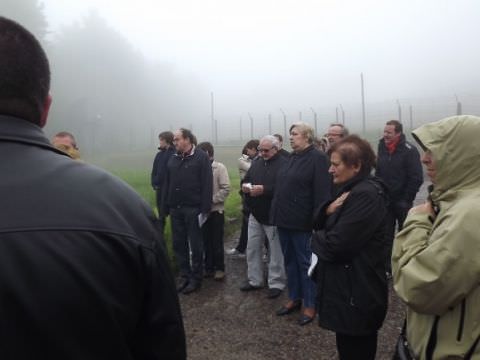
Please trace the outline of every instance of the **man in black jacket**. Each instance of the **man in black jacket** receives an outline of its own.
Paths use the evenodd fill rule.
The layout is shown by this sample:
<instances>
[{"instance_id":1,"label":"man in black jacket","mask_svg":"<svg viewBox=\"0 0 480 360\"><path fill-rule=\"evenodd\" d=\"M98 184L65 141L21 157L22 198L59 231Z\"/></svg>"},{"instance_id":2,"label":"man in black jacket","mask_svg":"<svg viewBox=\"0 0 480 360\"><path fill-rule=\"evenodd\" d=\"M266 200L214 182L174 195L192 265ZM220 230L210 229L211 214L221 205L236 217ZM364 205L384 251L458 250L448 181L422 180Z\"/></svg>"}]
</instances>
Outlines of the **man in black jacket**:
<instances>
[{"instance_id":1,"label":"man in black jacket","mask_svg":"<svg viewBox=\"0 0 480 360\"><path fill-rule=\"evenodd\" d=\"M175 147L173 145L173 133L170 131L166 131L159 134L159 143L158 152L155 157L151 174L151 184L156 193L156 204L162 233L164 231L166 215L163 212L162 196L167 170L167 164L169 160L173 155L175 151Z\"/></svg>"},{"instance_id":2,"label":"man in black jacket","mask_svg":"<svg viewBox=\"0 0 480 360\"><path fill-rule=\"evenodd\" d=\"M25 29L13 21L0 16L0 197L2 201L0 220L0 359L186 359L184 331L177 297L168 263L152 210L128 185L104 171L72 159L66 154L50 145L41 128L45 125L51 100L49 93L50 75L48 60L38 41Z\"/></svg>"},{"instance_id":3,"label":"man in black jacket","mask_svg":"<svg viewBox=\"0 0 480 360\"><path fill-rule=\"evenodd\" d=\"M384 181L389 188L390 203L388 209L385 251L385 259L388 273L391 274L391 254L396 225L401 230L408 211L411 207L418 191L423 182L423 173L419 153L416 147L406 140L403 130L402 124L396 120L390 120L385 125L383 138L379 141L377 159L376 175Z\"/></svg>"},{"instance_id":4,"label":"man in black jacket","mask_svg":"<svg viewBox=\"0 0 480 360\"><path fill-rule=\"evenodd\" d=\"M286 164L287 160L279 152L279 142L275 136L267 135L260 140L259 150L260 156L252 162L251 166L242 182L242 191L245 195L246 202L251 211L248 224L247 265L248 282L240 288L243 292L263 288L263 263L262 259L265 235L268 240L269 259L268 264L268 298L275 298L279 296L286 285L286 278L283 255L277 229L270 221L270 209L275 187L276 177L279 169Z\"/></svg>"},{"instance_id":5,"label":"man in black jacket","mask_svg":"<svg viewBox=\"0 0 480 360\"><path fill-rule=\"evenodd\" d=\"M172 228L173 246L180 271L180 276L177 286L177 291L188 294L198 290L201 286L203 275L203 238L201 227L210 212L212 203L213 183L213 176L211 162L206 152L196 148L196 138L189 129L181 128L174 133L174 143L177 151L170 159L167 165L167 176L165 186L165 198L164 205L166 214L170 214Z\"/></svg>"}]
</instances>

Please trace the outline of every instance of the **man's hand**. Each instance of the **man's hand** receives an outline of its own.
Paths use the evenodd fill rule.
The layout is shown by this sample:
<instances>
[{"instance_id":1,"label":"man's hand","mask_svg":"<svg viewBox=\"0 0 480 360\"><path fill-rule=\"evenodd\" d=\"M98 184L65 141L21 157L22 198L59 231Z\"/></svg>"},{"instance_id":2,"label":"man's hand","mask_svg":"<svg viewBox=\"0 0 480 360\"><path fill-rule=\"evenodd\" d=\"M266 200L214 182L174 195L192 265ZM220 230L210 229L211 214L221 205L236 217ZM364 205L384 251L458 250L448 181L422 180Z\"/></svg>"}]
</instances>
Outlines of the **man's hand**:
<instances>
[{"instance_id":1,"label":"man's hand","mask_svg":"<svg viewBox=\"0 0 480 360\"><path fill-rule=\"evenodd\" d=\"M250 196L254 197L263 195L264 189L263 185L253 185L250 191Z\"/></svg>"},{"instance_id":2,"label":"man's hand","mask_svg":"<svg viewBox=\"0 0 480 360\"><path fill-rule=\"evenodd\" d=\"M251 192L252 186L252 184L248 183L243 183L241 187L241 191L246 194Z\"/></svg>"}]
</instances>

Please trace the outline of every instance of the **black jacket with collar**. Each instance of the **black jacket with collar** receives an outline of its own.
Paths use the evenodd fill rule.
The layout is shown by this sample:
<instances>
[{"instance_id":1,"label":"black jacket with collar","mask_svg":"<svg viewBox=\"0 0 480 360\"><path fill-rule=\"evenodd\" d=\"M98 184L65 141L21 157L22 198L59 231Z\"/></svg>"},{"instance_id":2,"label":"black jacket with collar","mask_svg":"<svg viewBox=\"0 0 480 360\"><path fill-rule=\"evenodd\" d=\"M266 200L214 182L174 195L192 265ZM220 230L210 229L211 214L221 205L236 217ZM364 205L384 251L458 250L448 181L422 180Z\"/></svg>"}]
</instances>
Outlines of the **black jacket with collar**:
<instances>
[{"instance_id":1,"label":"black jacket with collar","mask_svg":"<svg viewBox=\"0 0 480 360\"><path fill-rule=\"evenodd\" d=\"M185 359L185 343L183 326L177 297L161 237L152 209L125 183L100 169L72 159L50 145L39 127L21 119L0 115L0 197L2 201L0 214L0 359Z\"/></svg>"},{"instance_id":2,"label":"black jacket with collar","mask_svg":"<svg viewBox=\"0 0 480 360\"><path fill-rule=\"evenodd\" d=\"M327 329L344 334L353 335L368 335L380 329L386 314L388 298L388 290L383 253L386 219L386 208L388 201L386 186L379 179L368 176L357 176L339 189L339 194L350 192L342 205L332 214L328 216L322 213L323 219L317 219L318 223L323 224L312 236L312 250L319 259L313 277L317 284L317 306L320 325Z\"/></svg>"},{"instance_id":3,"label":"black jacket with collar","mask_svg":"<svg viewBox=\"0 0 480 360\"><path fill-rule=\"evenodd\" d=\"M169 160L167 164L167 175L165 183L164 202L164 210L167 215L170 208L186 206L198 208L200 213L207 214L211 211L213 192L213 173L210 159L205 151L193 147L190 154L187 155L175 153Z\"/></svg>"},{"instance_id":4,"label":"black jacket with collar","mask_svg":"<svg viewBox=\"0 0 480 360\"><path fill-rule=\"evenodd\" d=\"M392 204L401 201L411 205L419 189L423 182L423 172L419 153L416 147L406 140L403 133L395 150L392 154L389 153L385 144L384 139L381 139L378 146L377 159L376 176L382 179L389 188L389 193Z\"/></svg>"},{"instance_id":5,"label":"black jacket with collar","mask_svg":"<svg viewBox=\"0 0 480 360\"><path fill-rule=\"evenodd\" d=\"M272 222L276 226L299 231L311 231L313 226L313 216L316 209L321 207L331 198L331 177L328 172L328 163L326 155L317 150L311 145L300 152L292 152L288 158L287 164L281 168L277 175L274 198L272 202L271 216Z\"/></svg>"},{"instance_id":6,"label":"black jacket with collar","mask_svg":"<svg viewBox=\"0 0 480 360\"><path fill-rule=\"evenodd\" d=\"M253 197L246 193L245 199L250 210L256 220L262 224L271 224L269 217L272 199L274 192L277 174L280 169L288 161L279 152L277 154L267 161L260 157L256 158L252 163L242 182L243 183L250 183L253 185L263 185L264 193L260 196Z\"/></svg>"},{"instance_id":7,"label":"black jacket with collar","mask_svg":"<svg viewBox=\"0 0 480 360\"><path fill-rule=\"evenodd\" d=\"M165 149L159 149L158 153L156 154L152 168L151 177L151 183L152 187L156 190L161 190L165 182L166 175L167 171L167 165L170 158L175 153L175 149L172 145Z\"/></svg>"}]
</instances>

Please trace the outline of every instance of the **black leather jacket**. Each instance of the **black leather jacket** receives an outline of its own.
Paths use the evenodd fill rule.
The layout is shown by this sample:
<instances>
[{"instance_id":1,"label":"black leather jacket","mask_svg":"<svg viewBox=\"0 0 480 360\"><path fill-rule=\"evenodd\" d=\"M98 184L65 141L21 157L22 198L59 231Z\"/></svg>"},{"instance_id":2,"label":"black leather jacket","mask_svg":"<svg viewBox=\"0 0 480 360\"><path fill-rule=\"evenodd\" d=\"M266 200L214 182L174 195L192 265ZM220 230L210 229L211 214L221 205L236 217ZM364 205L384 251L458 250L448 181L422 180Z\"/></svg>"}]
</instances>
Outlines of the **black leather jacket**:
<instances>
[{"instance_id":1,"label":"black leather jacket","mask_svg":"<svg viewBox=\"0 0 480 360\"><path fill-rule=\"evenodd\" d=\"M154 215L148 205L126 184L102 170L74 160L51 146L40 128L26 121L0 114L0 295L0 359L185 359L185 338L178 301L160 233L156 227Z\"/></svg>"}]
</instances>

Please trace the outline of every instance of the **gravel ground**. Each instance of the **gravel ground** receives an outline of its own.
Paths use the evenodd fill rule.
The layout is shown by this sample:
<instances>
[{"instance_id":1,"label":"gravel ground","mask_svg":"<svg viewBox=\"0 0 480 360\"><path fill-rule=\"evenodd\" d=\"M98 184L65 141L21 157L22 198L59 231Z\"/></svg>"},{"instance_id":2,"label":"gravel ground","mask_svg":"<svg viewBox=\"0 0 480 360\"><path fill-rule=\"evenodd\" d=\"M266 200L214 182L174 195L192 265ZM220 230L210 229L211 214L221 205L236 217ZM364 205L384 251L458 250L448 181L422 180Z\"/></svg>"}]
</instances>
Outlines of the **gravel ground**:
<instances>
[{"instance_id":1,"label":"gravel ground","mask_svg":"<svg viewBox=\"0 0 480 360\"><path fill-rule=\"evenodd\" d=\"M219 359L224 360L270 360L285 359L300 360L337 359L334 334L319 327L316 321L301 328L296 322L300 313L279 317L274 314L287 300L286 290L278 299L266 299L267 288L247 293L238 290L246 278L246 260L226 256L226 278L221 282L206 278L200 291L189 295L180 295L180 299L187 339L188 359L193 360ZM405 308L390 286L389 307L387 317L379 333L377 359L391 359L394 347L403 322ZM233 247L237 242L232 239L225 243L225 249ZM423 187L416 202L423 201L426 193Z\"/></svg>"},{"instance_id":2,"label":"gravel ground","mask_svg":"<svg viewBox=\"0 0 480 360\"><path fill-rule=\"evenodd\" d=\"M336 359L336 353L334 333L319 328L317 321L302 327L296 323L300 313L295 313L282 317L275 316L275 311L287 301L286 290L278 299L266 299L267 288L247 293L238 290L246 278L246 260L226 256L226 277L222 283L211 279L204 279L201 291L188 295L180 295L180 299L186 332L187 339L188 359L193 360L219 359L226 360L266 360L289 359L301 360L320 359ZM390 291L389 312L379 335L377 359L391 359L393 348L401 328L404 315L404 307L391 289ZM231 241L227 246L235 244Z\"/></svg>"}]
</instances>

